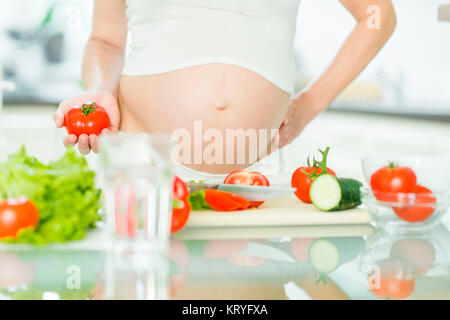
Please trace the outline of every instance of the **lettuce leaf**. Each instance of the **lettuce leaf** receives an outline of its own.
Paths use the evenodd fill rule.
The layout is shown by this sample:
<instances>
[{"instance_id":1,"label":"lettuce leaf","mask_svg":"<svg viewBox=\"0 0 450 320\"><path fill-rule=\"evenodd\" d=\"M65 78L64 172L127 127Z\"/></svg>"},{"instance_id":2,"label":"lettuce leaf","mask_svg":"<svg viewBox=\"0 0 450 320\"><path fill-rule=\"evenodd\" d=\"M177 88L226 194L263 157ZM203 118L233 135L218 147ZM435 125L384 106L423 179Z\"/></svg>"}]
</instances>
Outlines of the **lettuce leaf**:
<instances>
[{"instance_id":1,"label":"lettuce leaf","mask_svg":"<svg viewBox=\"0 0 450 320\"><path fill-rule=\"evenodd\" d=\"M189 194L188 200L191 206L192 210L206 210L211 209L211 208L206 201L205 197L205 193L204 190L198 190L200 191L193 192Z\"/></svg>"},{"instance_id":2,"label":"lettuce leaf","mask_svg":"<svg viewBox=\"0 0 450 320\"><path fill-rule=\"evenodd\" d=\"M24 196L32 201L37 207L39 211L39 224L37 228L29 228L20 231L15 241L20 243L43 244L83 239L87 230L95 227L95 222L99 220L100 198L100 190L96 189L94 183L95 173L89 169L85 158L77 154L72 148L68 149L64 156L60 159L47 165L40 162L35 158L28 155L23 145L18 151L10 155L5 163L0 164L0 199L13 198Z\"/></svg>"}]
</instances>

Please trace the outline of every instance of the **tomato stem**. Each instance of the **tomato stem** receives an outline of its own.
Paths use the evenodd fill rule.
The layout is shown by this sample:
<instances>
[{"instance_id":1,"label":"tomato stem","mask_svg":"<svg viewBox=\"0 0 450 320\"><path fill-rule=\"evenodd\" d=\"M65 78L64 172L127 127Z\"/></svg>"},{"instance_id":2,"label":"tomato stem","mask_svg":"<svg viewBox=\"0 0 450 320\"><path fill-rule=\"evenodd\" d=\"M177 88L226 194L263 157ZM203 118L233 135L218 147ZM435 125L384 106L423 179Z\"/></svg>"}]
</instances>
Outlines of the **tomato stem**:
<instances>
[{"instance_id":1,"label":"tomato stem","mask_svg":"<svg viewBox=\"0 0 450 320\"><path fill-rule=\"evenodd\" d=\"M388 167L390 168L388 169L393 169L397 167L399 165L394 161L390 161Z\"/></svg>"},{"instance_id":2,"label":"tomato stem","mask_svg":"<svg viewBox=\"0 0 450 320\"><path fill-rule=\"evenodd\" d=\"M306 172L306 171L302 169L302 172L310 178L314 180L315 179L319 176L327 173L327 159L330 148L328 145L325 150L318 149L322 156L322 160L320 162L313 158L313 164L312 166L314 169L313 173L310 174ZM310 157L308 155L307 162L308 167L311 167L310 161ZM318 174L317 172L320 167L322 173Z\"/></svg>"},{"instance_id":3,"label":"tomato stem","mask_svg":"<svg viewBox=\"0 0 450 320\"><path fill-rule=\"evenodd\" d=\"M316 276L317 278L317 279L315 284L318 285L321 281L325 286L327 283L327 275L325 273L317 272Z\"/></svg>"},{"instance_id":4,"label":"tomato stem","mask_svg":"<svg viewBox=\"0 0 450 320\"><path fill-rule=\"evenodd\" d=\"M81 110L84 115L88 115L94 112L96 108L96 102L94 102L90 104L83 104Z\"/></svg>"}]
</instances>

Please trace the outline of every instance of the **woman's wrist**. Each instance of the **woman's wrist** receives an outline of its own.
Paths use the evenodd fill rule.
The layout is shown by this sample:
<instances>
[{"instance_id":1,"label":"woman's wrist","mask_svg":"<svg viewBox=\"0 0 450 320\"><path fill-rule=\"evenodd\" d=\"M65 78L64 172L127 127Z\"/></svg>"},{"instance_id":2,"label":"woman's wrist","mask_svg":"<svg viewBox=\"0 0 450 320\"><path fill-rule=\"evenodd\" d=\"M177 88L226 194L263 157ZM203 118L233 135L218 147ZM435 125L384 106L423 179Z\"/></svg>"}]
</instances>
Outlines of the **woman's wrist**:
<instances>
[{"instance_id":1,"label":"woman's wrist","mask_svg":"<svg viewBox=\"0 0 450 320\"><path fill-rule=\"evenodd\" d=\"M118 98L118 89L114 89L106 88L102 86L89 86L84 89L88 92L92 92L110 95L114 96L117 100Z\"/></svg>"},{"instance_id":2,"label":"woman's wrist","mask_svg":"<svg viewBox=\"0 0 450 320\"><path fill-rule=\"evenodd\" d=\"M299 93L293 100L301 100L303 106L308 106L308 112L313 119L324 110L328 107L329 103L322 97L325 97L311 88L307 88Z\"/></svg>"}]
</instances>

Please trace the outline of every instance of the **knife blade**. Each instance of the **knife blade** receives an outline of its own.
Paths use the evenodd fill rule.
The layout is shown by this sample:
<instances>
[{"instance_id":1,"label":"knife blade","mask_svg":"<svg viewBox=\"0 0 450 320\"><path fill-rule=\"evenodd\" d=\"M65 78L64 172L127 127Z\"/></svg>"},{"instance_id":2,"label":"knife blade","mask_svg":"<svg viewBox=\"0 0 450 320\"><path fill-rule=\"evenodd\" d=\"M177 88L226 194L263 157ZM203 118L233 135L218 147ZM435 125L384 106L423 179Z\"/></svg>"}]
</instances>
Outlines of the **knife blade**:
<instances>
[{"instance_id":1,"label":"knife blade","mask_svg":"<svg viewBox=\"0 0 450 320\"><path fill-rule=\"evenodd\" d=\"M207 189L213 189L231 193L238 195L244 198L249 201L261 201L272 200L276 199L292 194L296 189L288 187L264 186L249 186L245 185L225 184L192 183L188 183L191 192Z\"/></svg>"}]
</instances>

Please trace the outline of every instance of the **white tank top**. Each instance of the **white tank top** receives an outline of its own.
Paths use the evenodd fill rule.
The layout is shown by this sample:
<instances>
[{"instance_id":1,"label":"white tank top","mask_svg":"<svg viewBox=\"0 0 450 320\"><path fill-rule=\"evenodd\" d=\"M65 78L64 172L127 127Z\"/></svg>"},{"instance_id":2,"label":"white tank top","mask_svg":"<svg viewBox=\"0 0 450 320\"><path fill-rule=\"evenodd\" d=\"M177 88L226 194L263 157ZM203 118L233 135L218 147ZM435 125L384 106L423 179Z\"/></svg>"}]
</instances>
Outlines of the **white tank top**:
<instances>
[{"instance_id":1,"label":"white tank top","mask_svg":"<svg viewBox=\"0 0 450 320\"><path fill-rule=\"evenodd\" d=\"M123 71L124 75L151 75L188 67L212 63L222 63L240 66L255 72L290 94L294 94L293 67L293 43L295 35L299 0L126 0L127 8L128 26L131 37Z\"/></svg>"}]
</instances>

